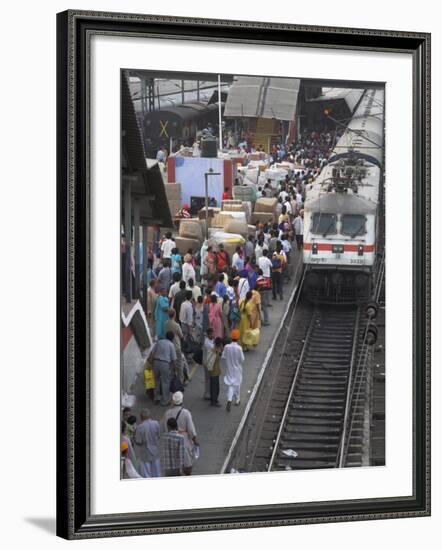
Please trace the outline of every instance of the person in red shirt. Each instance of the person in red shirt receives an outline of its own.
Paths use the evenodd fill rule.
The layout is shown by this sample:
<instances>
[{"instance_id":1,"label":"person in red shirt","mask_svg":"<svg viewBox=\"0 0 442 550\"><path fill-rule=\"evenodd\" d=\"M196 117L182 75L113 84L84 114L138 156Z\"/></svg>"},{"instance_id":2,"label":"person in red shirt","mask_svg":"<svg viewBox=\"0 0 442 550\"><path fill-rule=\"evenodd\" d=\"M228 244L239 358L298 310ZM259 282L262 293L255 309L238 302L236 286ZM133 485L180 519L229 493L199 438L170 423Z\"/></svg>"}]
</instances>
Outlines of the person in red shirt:
<instances>
[{"instance_id":1,"label":"person in red shirt","mask_svg":"<svg viewBox=\"0 0 442 550\"><path fill-rule=\"evenodd\" d=\"M228 268L230 264L230 260L229 255L224 249L224 247L222 243L221 242L218 246L218 251L216 255L217 259L217 270L220 272Z\"/></svg>"},{"instance_id":2,"label":"person in red shirt","mask_svg":"<svg viewBox=\"0 0 442 550\"><path fill-rule=\"evenodd\" d=\"M222 196L222 200L229 200L231 199L231 195L228 188L225 188L223 193Z\"/></svg>"}]
</instances>

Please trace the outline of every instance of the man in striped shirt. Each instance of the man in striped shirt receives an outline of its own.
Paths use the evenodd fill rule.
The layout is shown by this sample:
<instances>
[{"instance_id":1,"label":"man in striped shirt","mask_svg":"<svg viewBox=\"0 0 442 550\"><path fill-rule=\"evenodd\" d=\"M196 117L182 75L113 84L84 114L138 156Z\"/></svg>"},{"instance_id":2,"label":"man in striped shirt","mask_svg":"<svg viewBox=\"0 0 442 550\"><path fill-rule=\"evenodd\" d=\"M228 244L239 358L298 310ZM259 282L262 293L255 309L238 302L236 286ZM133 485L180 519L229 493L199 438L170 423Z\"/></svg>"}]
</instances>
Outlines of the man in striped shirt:
<instances>
[{"instance_id":1,"label":"man in striped shirt","mask_svg":"<svg viewBox=\"0 0 442 550\"><path fill-rule=\"evenodd\" d=\"M177 421L173 416L167 420L167 433L164 433L161 438L161 454L163 471L165 476L180 476L184 465L184 436L178 432L178 426Z\"/></svg>"}]
</instances>

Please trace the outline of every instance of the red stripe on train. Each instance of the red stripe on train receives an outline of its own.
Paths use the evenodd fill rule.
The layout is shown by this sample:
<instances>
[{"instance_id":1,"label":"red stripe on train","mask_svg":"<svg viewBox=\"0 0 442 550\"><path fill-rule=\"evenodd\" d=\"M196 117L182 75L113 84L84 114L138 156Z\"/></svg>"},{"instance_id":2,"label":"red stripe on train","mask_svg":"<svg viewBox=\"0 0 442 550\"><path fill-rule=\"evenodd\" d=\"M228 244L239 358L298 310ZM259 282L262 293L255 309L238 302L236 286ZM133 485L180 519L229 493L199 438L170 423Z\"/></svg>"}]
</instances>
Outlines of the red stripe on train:
<instances>
[{"instance_id":1,"label":"red stripe on train","mask_svg":"<svg viewBox=\"0 0 442 550\"><path fill-rule=\"evenodd\" d=\"M325 243L315 243L318 251L332 251L333 244ZM344 252L357 252L359 245L353 244L344 244ZM374 252L375 247L373 244L369 245L363 244L364 252ZM305 241L304 245L304 250L308 251L312 249L312 243L306 243Z\"/></svg>"}]
</instances>

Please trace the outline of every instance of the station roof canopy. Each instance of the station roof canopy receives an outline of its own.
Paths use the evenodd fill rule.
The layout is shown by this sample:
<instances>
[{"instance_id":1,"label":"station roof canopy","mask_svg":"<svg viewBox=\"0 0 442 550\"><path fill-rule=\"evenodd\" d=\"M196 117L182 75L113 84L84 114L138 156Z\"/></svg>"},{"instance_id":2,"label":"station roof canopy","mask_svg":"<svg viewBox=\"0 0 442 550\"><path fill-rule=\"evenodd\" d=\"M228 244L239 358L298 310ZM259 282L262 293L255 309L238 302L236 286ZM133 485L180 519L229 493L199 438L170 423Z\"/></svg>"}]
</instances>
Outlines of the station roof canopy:
<instances>
[{"instance_id":1,"label":"station roof canopy","mask_svg":"<svg viewBox=\"0 0 442 550\"><path fill-rule=\"evenodd\" d=\"M313 102L324 102L341 99L345 101L352 114L356 106L359 102L364 92L364 89L337 88L323 88L322 95L312 99L307 100Z\"/></svg>"},{"instance_id":2,"label":"station roof canopy","mask_svg":"<svg viewBox=\"0 0 442 550\"><path fill-rule=\"evenodd\" d=\"M166 227L172 227L172 221L162 174L158 162L146 160L140 131L129 89L126 74L122 76L121 91L122 104L121 117L122 143L122 190L123 194L126 185L131 185L131 196L133 201L137 200L140 208L140 221L142 225L151 225L156 224Z\"/></svg>"},{"instance_id":3,"label":"station roof canopy","mask_svg":"<svg viewBox=\"0 0 442 550\"><path fill-rule=\"evenodd\" d=\"M240 76L234 78L233 83L229 91L224 112L224 117L244 117L265 118L289 121L294 120L295 116L298 96L300 85L300 79L288 78Z\"/></svg>"}]
</instances>

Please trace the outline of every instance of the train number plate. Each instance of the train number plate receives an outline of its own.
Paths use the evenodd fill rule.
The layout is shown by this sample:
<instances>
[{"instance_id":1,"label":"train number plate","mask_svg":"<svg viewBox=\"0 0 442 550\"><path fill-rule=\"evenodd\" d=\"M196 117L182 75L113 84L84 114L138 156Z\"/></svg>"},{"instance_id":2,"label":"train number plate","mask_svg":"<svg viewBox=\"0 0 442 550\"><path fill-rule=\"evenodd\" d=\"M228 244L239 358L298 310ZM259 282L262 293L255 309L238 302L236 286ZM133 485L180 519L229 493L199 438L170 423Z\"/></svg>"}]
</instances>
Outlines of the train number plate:
<instances>
[{"instance_id":1,"label":"train number plate","mask_svg":"<svg viewBox=\"0 0 442 550\"><path fill-rule=\"evenodd\" d=\"M336 244L332 245L332 252L338 254L342 254L344 251L344 245L339 245Z\"/></svg>"}]
</instances>

